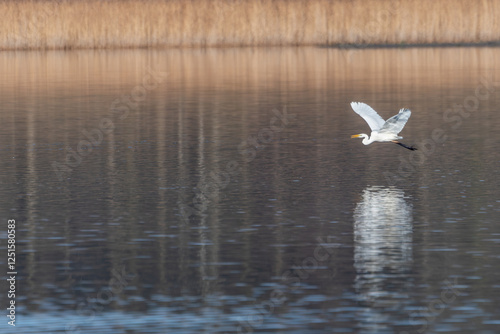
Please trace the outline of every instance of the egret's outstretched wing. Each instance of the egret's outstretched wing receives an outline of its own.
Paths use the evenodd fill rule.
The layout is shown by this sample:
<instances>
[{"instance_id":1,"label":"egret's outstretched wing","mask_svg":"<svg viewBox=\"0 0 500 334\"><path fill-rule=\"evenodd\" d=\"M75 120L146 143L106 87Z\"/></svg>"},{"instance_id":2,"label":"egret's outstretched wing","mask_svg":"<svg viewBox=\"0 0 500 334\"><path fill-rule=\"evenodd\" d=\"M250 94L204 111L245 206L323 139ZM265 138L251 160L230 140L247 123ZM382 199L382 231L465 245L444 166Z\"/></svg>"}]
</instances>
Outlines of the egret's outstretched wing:
<instances>
[{"instance_id":1,"label":"egret's outstretched wing","mask_svg":"<svg viewBox=\"0 0 500 334\"><path fill-rule=\"evenodd\" d=\"M397 135L404 127L406 123L411 115L411 111L406 108L404 108L400 110L398 114L388 119L382 127L380 128L379 133L392 133Z\"/></svg>"},{"instance_id":2,"label":"egret's outstretched wing","mask_svg":"<svg viewBox=\"0 0 500 334\"><path fill-rule=\"evenodd\" d=\"M351 106L354 111L358 114L367 122L370 127L372 131L376 131L380 129L385 123L382 117L373 109L365 103L357 102L351 102Z\"/></svg>"}]
</instances>

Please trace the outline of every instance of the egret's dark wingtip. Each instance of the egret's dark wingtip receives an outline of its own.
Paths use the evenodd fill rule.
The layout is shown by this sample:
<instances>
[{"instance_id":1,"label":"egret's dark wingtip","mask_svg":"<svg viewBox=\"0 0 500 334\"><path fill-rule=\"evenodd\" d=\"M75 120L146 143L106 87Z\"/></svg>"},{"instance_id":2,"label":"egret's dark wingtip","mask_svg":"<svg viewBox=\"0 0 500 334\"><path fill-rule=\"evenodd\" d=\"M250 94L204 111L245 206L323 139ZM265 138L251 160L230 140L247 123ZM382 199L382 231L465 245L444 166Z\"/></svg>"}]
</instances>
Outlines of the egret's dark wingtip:
<instances>
[{"instance_id":1,"label":"egret's dark wingtip","mask_svg":"<svg viewBox=\"0 0 500 334\"><path fill-rule=\"evenodd\" d=\"M400 142L392 141L395 143L405 148L413 151L418 150L416 147L412 146L408 146Z\"/></svg>"}]
</instances>

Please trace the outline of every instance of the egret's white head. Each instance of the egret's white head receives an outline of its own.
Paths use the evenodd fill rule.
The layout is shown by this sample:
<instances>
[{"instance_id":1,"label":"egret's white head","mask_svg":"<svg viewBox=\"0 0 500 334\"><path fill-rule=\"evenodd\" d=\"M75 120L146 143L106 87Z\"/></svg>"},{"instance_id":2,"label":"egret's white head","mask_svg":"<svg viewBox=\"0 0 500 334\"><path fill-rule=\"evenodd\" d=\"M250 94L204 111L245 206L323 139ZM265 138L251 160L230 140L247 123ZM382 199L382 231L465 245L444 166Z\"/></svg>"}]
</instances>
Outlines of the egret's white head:
<instances>
[{"instance_id":1,"label":"egret's white head","mask_svg":"<svg viewBox=\"0 0 500 334\"><path fill-rule=\"evenodd\" d=\"M362 144L367 145L371 142L369 142L369 137L368 135L363 133L364 134L361 134L351 135L351 138L363 138Z\"/></svg>"}]
</instances>

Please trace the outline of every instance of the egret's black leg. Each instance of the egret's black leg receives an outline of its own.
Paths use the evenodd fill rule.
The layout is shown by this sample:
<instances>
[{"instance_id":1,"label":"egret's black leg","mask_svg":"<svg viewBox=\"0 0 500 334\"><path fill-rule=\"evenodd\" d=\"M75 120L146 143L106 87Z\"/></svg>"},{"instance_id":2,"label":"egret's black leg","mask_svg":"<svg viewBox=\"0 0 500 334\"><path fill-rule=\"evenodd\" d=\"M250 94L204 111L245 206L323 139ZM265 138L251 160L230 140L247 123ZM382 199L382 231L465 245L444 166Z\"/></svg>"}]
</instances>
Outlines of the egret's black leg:
<instances>
[{"instance_id":1,"label":"egret's black leg","mask_svg":"<svg viewBox=\"0 0 500 334\"><path fill-rule=\"evenodd\" d=\"M396 141L392 141L392 142L397 144L407 149L411 150L413 151L418 149L412 146L408 146L400 142Z\"/></svg>"}]
</instances>

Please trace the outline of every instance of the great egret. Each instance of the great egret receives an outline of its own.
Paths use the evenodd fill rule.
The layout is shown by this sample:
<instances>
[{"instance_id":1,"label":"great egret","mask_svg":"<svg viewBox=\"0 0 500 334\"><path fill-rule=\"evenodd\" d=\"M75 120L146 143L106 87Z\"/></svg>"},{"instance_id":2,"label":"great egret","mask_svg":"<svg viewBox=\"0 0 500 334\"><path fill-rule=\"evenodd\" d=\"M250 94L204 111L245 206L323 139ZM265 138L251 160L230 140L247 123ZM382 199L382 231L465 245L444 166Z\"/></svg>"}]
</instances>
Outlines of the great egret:
<instances>
[{"instance_id":1,"label":"great egret","mask_svg":"<svg viewBox=\"0 0 500 334\"><path fill-rule=\"evenodd\" d=\"M392 142L410 150L417 150L416 148L408 146L398 141L398 140L404 138L397 135L403 128L411 115L411 111L406 108L402 108L397 115L390 118L386 121L373 109L367 104L359 102L351 102L351 108L366 121L372 130L370 138L367 134L361 133L363 134L352 135L351 138L364 138L362 142L364 145L368 145L375 141L380 142Z\"/></svg>"}]
</instances>

